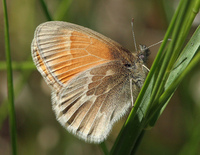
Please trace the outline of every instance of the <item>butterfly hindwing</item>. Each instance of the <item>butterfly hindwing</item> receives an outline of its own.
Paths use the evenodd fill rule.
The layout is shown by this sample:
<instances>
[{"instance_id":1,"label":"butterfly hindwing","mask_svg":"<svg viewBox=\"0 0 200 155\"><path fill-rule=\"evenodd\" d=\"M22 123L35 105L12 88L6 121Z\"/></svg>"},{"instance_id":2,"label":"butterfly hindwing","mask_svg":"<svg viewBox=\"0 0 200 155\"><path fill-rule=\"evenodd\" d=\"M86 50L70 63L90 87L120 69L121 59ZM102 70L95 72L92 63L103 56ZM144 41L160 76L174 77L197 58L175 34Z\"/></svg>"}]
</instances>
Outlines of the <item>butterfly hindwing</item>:
<instances>
[{"instance_id":1,"label":"butterfly hindwing","mask_svg":"<svg viewBox=\"0 0 200 155\"><path fill-rule=\"evenodd\" d=\"M130 82L129 70L122 66L120 62L116 61L111 62L94 67L80 74L76 77L71 80L68 85L57 94L53 100L53 106L57 116L58 121L65 127L70 131L75 134L79 135L79 137L88 141L98 143L106 138L114 122L120 119L129 109L131 105Z\"/></svg>"}]
</instances>

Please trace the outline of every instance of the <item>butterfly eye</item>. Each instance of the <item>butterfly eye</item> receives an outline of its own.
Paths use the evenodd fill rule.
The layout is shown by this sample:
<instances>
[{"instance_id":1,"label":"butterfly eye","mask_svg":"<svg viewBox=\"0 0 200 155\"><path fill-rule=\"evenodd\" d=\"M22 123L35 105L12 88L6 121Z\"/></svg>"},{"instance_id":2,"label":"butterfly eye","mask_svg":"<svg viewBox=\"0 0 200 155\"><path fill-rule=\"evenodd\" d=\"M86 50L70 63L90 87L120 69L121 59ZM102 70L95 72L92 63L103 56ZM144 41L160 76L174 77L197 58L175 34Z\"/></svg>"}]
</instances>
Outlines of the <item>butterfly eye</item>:
<instances>
[{"instance_id":1,"label":"butterfly eye","mask_svg":"<svg viewBox=\"0 0 200 155\"><path fill-rule=\"evenodd\" d=\"M127 64L129 63L125 64L125 67L130 68L131 66L131 64Z\"/></svg>"}]
</instances>

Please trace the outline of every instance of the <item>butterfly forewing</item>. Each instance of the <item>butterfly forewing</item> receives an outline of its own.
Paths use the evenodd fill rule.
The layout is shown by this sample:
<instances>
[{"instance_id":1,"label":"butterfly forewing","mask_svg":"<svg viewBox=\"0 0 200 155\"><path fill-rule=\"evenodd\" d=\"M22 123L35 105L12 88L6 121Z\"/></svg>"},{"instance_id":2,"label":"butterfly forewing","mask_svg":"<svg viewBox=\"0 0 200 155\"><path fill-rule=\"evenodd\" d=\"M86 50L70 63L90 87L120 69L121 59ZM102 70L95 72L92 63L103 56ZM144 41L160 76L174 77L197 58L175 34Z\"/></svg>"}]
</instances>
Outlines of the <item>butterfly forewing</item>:
<instances>
[{"instance_id":1,"label":"butterfly forewing","mask_svg":"<svg viewBox=\"0 0 200 155\"><path fill-rule=\"evenodd\" d=\"M69 23L63 22L49 22L42 24L36 29L34 39L32 43L32 53L33 59L37 67L43 76L49 85L55 89L59 89L64 86L67 82L77 74L94 66L108 62L117 59L129 62L129 58L131 54L129 51L124 52L119 44L91 30L86 28Z\"/></svg>"}]
</instances>

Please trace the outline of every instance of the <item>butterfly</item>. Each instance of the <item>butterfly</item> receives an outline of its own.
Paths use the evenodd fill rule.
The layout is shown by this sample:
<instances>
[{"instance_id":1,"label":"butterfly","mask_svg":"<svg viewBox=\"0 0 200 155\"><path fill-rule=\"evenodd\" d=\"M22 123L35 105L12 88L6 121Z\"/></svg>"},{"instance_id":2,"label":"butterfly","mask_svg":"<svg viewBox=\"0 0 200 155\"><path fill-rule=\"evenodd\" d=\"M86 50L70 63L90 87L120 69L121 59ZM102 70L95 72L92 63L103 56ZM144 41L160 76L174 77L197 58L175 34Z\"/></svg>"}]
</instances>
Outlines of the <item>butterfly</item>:
<instances>
[{"instance_id":1,"label":"butterfly","mask_svg":"<svg viewBox=\"0 0 200 155\"><path fill-rule=\"evenodd\" d=\"M149 54L149 50L145 45L140 45L140 50L133 53L126 49L116 42L90 29L81 26L66 22L56 21L43 23L36 28L31 47L33 61L46 82L52 90L52 107L55 113L57 120L70 132L79 138L91 143L100 143L105 140L108 136L114 123L130 111L147 75L148 70L145 66L146 61Z\"/></svg>"}]
</instances>

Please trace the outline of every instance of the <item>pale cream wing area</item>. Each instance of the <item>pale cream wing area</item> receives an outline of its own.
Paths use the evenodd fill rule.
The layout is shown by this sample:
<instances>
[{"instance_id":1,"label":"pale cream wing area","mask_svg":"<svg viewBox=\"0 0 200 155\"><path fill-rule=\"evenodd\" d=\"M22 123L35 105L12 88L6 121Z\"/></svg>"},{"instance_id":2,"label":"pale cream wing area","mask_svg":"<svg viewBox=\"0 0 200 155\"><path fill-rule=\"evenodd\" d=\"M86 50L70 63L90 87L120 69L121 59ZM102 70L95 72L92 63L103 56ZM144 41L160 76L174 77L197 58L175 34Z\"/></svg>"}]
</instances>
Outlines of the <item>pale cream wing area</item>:
<instances>
[{"instance_id":1,"label":"pale cream wing area","mask_svg":"<svg viewBox=\"0 0 200 155\"><path fill-rule=\"evenodd\" d=\"M76 135L80 138L89 142L99 143L106 139L110 131L113 124L129 111L131 106L130 77L130 71L123 66L118 61L113 61L92 68L80 74L69 82L69 84L58 93L54 92L52 96L53 104L53 108L55 111L58 121L69 131ZM133 84L133 88L135 91L134 100L136 96L140 89L136 84Z\"/></svg>"}]
</instances>

